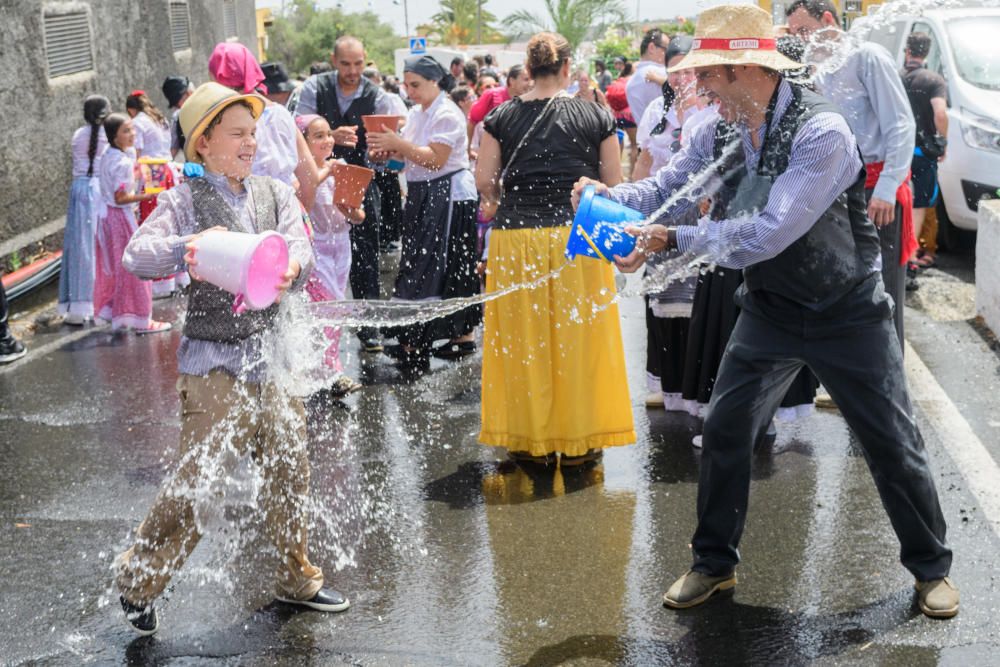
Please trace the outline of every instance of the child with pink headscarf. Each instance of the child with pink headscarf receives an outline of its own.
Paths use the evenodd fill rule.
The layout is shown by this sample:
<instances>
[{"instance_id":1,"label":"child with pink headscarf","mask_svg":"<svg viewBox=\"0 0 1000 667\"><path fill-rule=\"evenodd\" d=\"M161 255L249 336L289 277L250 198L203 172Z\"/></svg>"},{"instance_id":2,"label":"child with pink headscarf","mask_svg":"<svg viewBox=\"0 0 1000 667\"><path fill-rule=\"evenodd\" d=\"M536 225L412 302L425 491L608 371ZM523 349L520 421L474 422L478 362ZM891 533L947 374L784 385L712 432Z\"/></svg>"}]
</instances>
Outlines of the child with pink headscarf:
<instances>
[{"instance_id":1,"label":"child with pink headscarf","mask_svg":"<svg viewBox=\"0 0 1000 667\"><path fill-rule=\"evenodd\" d=\"M330 157L334 143L333 133L327 121L319 115L296 116L295 123L305 139L316 167L321 177L310 213L312 224L315 266L305 289L313 302L345 299L351 262L351 245L349 230L352 224L361 224L365 217L363 208L341 208L334 200L336 186L333 176L329 174ZM335 396L343 396L360 389L361 385L343 373L343 367L339 353L340 327L326 327L324 331L330 343L324 356L324 365L335 374L329 391Z\"/></svg>"},{"instance_id":2,"label":"child with pink headscarf","mask_svg":"<svg viewBox=\"0 0 1000 667\"><path fill-rule=\"evenodd\" d=\"M252 175L269 176L296 188L299 200L306 211L312 208L316 189L323 177L319 172L303 136L298 130L291 114L284 106L269 101L257 123L256 135L257 151L252 168ZM267 90L263 83L265 76L254 55L242 44L231 42L223 42L216 45L209 60L208 68L212 77L216 82L245 94L254 92L265 94Z\"/></svg>"}]
</instances>

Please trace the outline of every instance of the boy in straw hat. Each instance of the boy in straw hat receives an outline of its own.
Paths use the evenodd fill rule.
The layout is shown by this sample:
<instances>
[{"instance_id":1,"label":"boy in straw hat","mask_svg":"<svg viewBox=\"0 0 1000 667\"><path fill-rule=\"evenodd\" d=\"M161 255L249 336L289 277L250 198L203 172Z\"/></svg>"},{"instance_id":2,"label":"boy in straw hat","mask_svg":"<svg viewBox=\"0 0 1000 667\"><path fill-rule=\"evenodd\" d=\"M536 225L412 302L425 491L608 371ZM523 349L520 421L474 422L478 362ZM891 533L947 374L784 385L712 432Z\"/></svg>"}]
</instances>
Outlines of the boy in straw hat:
<instances>
[{"instance_id":1,"label":"boy in straw hat","mask_svg":"<svg viewBox=\"0 0 1000 667\"><path fill-rule=\"evenodd\" d=\"M704 426L693 567L668 589L663 602L673 608L692 607L735 585L738 547L746 516L753 444L762 437L789 385L803 366L808 365L828 388L861 443L886 510L901 543L901 561L916 578L920 609L929 616L948 617L958 613L958 592L948 578L952 555L945 542L945 524L922 442L912 412L903 371L901 350L892 322L892 303L884 291L879 267L879 237L866 212L863 167L855 139L841 113L821 96L785 80L781 73L802 66L777 52L769 14L759 8L744 5L715 7L701 13L691 51L674 69L696 68L701 92L718 101L722 121L700 125L672 161L652 178L599 190L621 203L650 214L694 175L714 169L725 186L716 194L715 220L703 219L695 226L671 227L669 217L690 203L685 201L667 215L667 222L628 230L639 238L634 253L616 260L621 271L634 272L651 253L675 249L709 257L726 268L743 268L745 281L736 295L742 310L723 358ZM588 182L584 178L573 193L576 198Z\"/></svg>"},{"instance_id":2,"label":"boy in straw hat","mask_svg":"<svg viewBox=\"0 0 1000 667\"><path fill-rule=\"evenodd\" d=\"M313 266L313 256L293 189L271 178L250 176L256 147L254 125L266 102L256 94L240 94L214 82L197 88L180 111L180 123L186 137L185 154L189 161L203 163L205 174L160 195L157 209L129 241L123 261L128 270L143 278L155 278L189 268L193 279L178 357L181 427L179 468L162 489L138 530L134 544L116 559L116 570L122 605L131 626L141 634L152 634L158 627L153 603L199 541L202 533L196 515L219 500L209 489L215 477L225 474L225 460L250 454L257 463L262 481L259 503L265 529L280 557L275 591L279 600L325 611L341 611L350 605L344 595L323 587L323 573L307 559L304 507L308 493L309 467L306 449L306 427L302 403L270 384L263 348L272 339L277 303L264 310L233 314L233 295L198 278L197 238L208 231L260 233L272 229L283 235L289 247L289 268L278 289L300 289Z\"/></svg>"}]
</instances>

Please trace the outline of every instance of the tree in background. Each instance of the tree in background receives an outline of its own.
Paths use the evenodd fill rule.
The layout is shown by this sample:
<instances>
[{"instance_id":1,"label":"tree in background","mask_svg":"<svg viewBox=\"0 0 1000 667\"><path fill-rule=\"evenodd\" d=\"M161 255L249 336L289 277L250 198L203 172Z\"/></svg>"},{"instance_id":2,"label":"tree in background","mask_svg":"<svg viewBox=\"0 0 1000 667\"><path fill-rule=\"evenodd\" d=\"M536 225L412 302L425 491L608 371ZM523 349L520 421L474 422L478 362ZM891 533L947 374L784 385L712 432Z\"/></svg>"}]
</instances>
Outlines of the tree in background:
<instances>
[{"instance_id":1,"label":"tree in background","mask_svg":"<svg viewBox=\"0 0 1000 667\"><path fill-rule=\"evenodd\" d=\"M664 33L670 35L681 34L694 35L696 25L695 22L688 20L684 17L678 17L677 22L666 25L662 28Z\"/></svg>"},{"instance_id":2,"label":"tree in background","mask_svg":"<svg viewBox=\"0 0 1000 667\"><path fill-rule=\"evenodd\" d=\"M619 56L624 57L633 62L638 60L638 51L636 47L634 38L630 34L622 35L620 30L613 28L609 28L606 32L604 38L594 44L596 51L598 57L603 60L610 67L612 59Z\"/></svg>"},{"instance_id":3,"label":"tree in background","mask_svg":"<svg viewBox=\"0 0 1000 667\"><path fill-rule=\"evenodd\" d=\"M496 43L505 41L504 36L492 25L497 21L496 16L485 9L485 0L479 8L478 20L482 24L477 26L477 0L440 0L440 11L431 17L431 23L416 27L418 33L425 35L441 44L449 45L472 44L477 42L480 30L483 43Z\"/></svg>"},{"instance_id":4,"label":"tree in background","mask_svg":"<svg viewBox=\"0 0 1000 667\"><path fill-rule=\"evenodd\" d=\"M353 35L364 43L368 57L383 71L394 71L394 49L406 47L406 39L395 34L391 25L381 21L378 15L370 11L351 13L338 8L318 9L308 0L293 0L282 13L276 16L268 36L269 40L268 53L270 59L283 62L291 72L304 72L313 61L329 61L335 39L346 34Z\"/></svg>"},{"instance_id":5,"label":"tree in background","mask_svg":"<svg viewBox=\"0 0 1000 667\"><path fill-rule=\"evenodd\" d=\"M513 13L504 20L504 25L513 32L519 34L530 34L542 31L554 31L565 37L574 51L593 31L600 35L608 26L624 24L626 17L625 11L619 0L542 0L547 16L543 16L526 10L520 10Z\"/></svg>"}]
</instances>

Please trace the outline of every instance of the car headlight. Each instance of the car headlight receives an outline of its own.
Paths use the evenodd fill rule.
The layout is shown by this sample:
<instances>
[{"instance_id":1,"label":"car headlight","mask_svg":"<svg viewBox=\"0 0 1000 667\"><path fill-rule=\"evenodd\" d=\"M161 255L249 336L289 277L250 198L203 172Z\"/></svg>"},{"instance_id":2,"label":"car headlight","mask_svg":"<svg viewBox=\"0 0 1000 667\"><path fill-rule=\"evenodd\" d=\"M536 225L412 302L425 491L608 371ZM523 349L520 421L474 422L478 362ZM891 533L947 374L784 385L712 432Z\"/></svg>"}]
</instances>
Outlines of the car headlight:
<instances>
[{"instance_id":1,"label":"car headlight","mask_svg":"<svg viewBox=\"0 0 1000 667\"><path fill-rule=\"evenodd\" d=\"M992 119L978 115L962 107L960 123L964 140L970 147L988 151L1000 152L1000 123Z\"/></svg>"}]
</instances>

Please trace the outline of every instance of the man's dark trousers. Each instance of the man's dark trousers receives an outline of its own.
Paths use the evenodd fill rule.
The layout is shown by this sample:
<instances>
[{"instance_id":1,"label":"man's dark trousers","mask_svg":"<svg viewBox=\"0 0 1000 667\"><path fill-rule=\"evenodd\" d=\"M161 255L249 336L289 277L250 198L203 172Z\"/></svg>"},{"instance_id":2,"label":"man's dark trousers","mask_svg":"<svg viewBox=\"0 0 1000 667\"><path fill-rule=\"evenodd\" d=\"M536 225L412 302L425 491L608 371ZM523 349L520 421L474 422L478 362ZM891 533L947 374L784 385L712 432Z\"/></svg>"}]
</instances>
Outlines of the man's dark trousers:
<instances>
[{"instance_id":1,"label":"man's dark trousers","mask_svg":"<svg viewBox=\"0 0 1000 667\"><path fill-rule=\"evenodd\" d=\"M357 299L378 299L380 295L379 268L379 233L381 206L381 196L377 185L373 178L366 191L363 206L366 218L362 224L352 226L349 231L352 253L349 280L353 297ZM376 329L363 328L358 330L358 336L363 339L376 336Z\"/></svg>"},{"instance_id":2,"label":"man's dark trousers","mask_svg":"<svg viewBox=\"0 0 1000 667\"><path fill-rule=\"evenodd\" d=\"M742 310L723 358L704 427L697 509L699 523L692 541L695 571L717 576L730 573L739 561L738 546L746 518L754 441L764 433L790 384L804 364L809 366L830 393L860 443L885 508L901 545L901 562L922 582L948 575L952 553L945 543L945 525L921 436L913 417L904 375L901 351L892 321L889 302L873 305L882 289L879 275L866 280L867 289L857 289L843 298L834 312L816 313L786 300L758 293L768 306Z\"/></svg>"}]
</instances>

